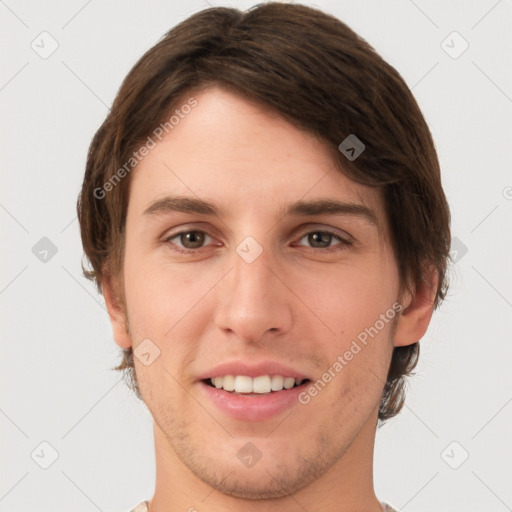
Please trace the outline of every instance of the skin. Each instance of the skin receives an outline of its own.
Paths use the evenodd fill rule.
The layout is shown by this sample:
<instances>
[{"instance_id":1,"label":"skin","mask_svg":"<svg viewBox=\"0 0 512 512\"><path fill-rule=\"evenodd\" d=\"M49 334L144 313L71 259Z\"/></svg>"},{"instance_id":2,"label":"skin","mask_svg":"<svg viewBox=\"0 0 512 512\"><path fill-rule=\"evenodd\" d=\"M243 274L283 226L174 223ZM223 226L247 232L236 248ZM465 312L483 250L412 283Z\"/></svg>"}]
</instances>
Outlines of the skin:
<instances>
[{"instance_id":1,"label":"skin","mask_svg":"<svg viewBox=\"0 0 512 512\"><path fill-rule=\"evenodd\" d=\"M199 104L149 153L133 172L126 226L126 242L122 280L127 314L115 299L117 282L105 279L103 290L117 345L135 348L147 337L160 349L160 356L147 366L134 359L141 394L154 419L156 462L156 487L149 511L189 510L269 512L313 511L377 512L381 509L373 487L373 455L378 408L394 346L413 344L424 335L431 318L434 293L429 286L419 286L399 297L399 279L380 192L353 182L336 169L327 145L263 107L215 87L193 95ZM204 396L197 381L199 374L226 360L277 360L318 379L344 353L361 331L374 324L397 300L404 306L393 335L391 321L306 405L296 404L279 416L260 422L236 420L225 415ZM378 227L359 216L337 215L282 217L284 203L327 197L366 205L376 212ZM168 194L189 196L216 202L225 209L225 217L173 212L151 216L142 213L153 202ZM250 265L236 253L236 247L251 235L264 250ZM244 466L235 454L251 441L263 456L251 469ZM202 244L174 234L183 230L207 233ZM310 234L328 229L353 242L350 246L333 236L319 240ZM182 255L172 247L188 247L194 254ZM434 291L437 285L434 272L430 278Z\"/></svg>"}]
</instances>

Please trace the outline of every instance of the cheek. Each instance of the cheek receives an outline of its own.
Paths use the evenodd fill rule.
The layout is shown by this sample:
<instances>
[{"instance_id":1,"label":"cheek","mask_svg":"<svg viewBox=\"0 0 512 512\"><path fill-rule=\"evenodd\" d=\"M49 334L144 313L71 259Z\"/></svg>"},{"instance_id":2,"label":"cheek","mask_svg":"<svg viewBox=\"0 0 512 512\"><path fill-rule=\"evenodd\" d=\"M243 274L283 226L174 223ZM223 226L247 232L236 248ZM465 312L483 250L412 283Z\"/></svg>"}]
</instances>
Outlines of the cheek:
<instances>
[{"instance_id":1,"label":"cheek","mask_svg":"<svg viewBox=\"0 0 512 512\"><path fill-rule=\"evenodd\" d=\"M304 298L304 302L316 315L320 325L320 319L343 345L344 339L356 336L360 331L375 324L377 320L391 308L396 299L397 287L397 277L392 268L376 258L364 264L340 265L336 268L332 266L323 270L312 272L304 272L295 278L297 295Z\"/></svg>"},{"instance_id":2,"label":"cheek","mask_svg":"<svg viewBox=\"0 0 512 512\"><path fill-rule=\"evenodd\" d=\"M368 414L379 401L386 379L387 371L392 353L391 333L395 311L392 307L396 299L395 293L397 282L393 267L387 266L376 260L366 265L341 266L335 271L328 269L325 275L317 273L312 277L307 273L301 277L301 293L309 298L307 303L313 305L313 311L322 322L314 320L326 336L316 336L319 351L324 355L326 363L325 373L320 377L323 382L330 381L328 393L321 392L332 408L343 410L343 414ZM322 383L316 387L322 390ZM314 328L310 335L314 337Z\"/></svg>"},{"instance_id":3,"label":"cheek","mask_svg":"<svg viewBox=\"0 0 512 512\"><path fill-rule=\"evenodd\" d=\"M139 326L150 330L160 337L167 335L172 328L183 318L189 314L200 297L208 291L208 282L198 275L192 266L183 269L155 258L143 257L132 253L131 257L126 259L125 266L125 286L128 305L132 318Z\"/></svg>"}]
</instances>

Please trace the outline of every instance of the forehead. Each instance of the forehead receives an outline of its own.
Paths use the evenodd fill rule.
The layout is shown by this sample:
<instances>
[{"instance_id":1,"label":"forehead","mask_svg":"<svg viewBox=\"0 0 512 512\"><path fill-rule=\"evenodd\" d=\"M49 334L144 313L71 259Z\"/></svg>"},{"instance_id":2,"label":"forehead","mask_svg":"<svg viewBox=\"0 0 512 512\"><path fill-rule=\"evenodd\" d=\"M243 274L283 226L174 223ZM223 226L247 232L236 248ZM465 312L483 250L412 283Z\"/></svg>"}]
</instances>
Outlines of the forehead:
<instances>
[{"instance_id":1,"label":"forehead","mask_svg":"<svg viewBox=\"0 0 512 512\"><path fill-rule=\"evenodd\" d=\"M375 189L356 183L348 178L339 170L327 144L283 119L280 115L265 107L216 87L187 96L174 108L179 110L166 134L159 140L153 136L155 144L133 171L129 203L129 215L141 215L156 201L169 195L191 197L214 203L226 218L236 218L243 214L257 214L261 217L283 215L283 210L295 202L324 198L364 205L373 211L380 224L384 227L384 210L380 193ZM191 96L196 103L193 108L180 109L180 105L191 104Z\"/></svg>"}]
</instances>

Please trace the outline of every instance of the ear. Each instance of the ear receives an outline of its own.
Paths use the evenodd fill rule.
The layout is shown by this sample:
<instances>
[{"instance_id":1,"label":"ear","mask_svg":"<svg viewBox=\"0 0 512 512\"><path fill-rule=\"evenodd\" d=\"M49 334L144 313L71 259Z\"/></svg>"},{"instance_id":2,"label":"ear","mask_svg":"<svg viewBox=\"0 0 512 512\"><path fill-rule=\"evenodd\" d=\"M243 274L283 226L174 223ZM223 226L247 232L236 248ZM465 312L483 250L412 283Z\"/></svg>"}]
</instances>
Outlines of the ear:
<instances>
[{"instance_id":1,"label":"ear","mask_svg":"<svg viewBox=\"0 0 512 512\"><path fill-rule=\"evenodd\" d=\"M414 293L406 292L402 304L404 308L398 320L394 338L394 346L406 346L417 342L425 335L433 313L433 307L439 280L438 273L432 265L426 272L423 282L414 287Z\"/></svg>"},{"instance_id":2,"label":"ear","mask_svg":"<svg viewBox=\"0 0 512 512\"><path fill-rule=\"evenodd\" d=\"M103 271L104 278L102 282L102 291L105 301L111 324L116 344L122 348L126 349L132 346L131 338L128 332L126 314L124 310L123 303L121 296L118 290L119 287L117 281L113 279L108 269Z\"/></svg>"}]
</instances>

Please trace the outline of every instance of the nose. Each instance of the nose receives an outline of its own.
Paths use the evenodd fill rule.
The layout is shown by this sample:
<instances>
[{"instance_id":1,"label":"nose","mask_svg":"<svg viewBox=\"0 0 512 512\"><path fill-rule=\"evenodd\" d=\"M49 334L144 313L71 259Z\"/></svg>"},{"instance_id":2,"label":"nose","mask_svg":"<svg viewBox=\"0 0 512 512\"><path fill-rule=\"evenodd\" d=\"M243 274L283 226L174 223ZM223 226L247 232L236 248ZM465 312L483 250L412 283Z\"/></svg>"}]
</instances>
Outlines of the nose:
<instances>
[{"instance_id":1,"label":"nose","mask_svg":"<svg viewBox=\"0 0 512 512\"><path fill-rule=\"evenodd\" d=\"M264 249L262 253L253 261L249 263L235 251L230 262L231 270L217 288L217 299L215 317L215 325L224 332L245 342L258 343L266 337L275 337L288 331L292 324L292 293L286 285L286 277L272 258L268 249Z\"/></svg>"}]
</instances>

